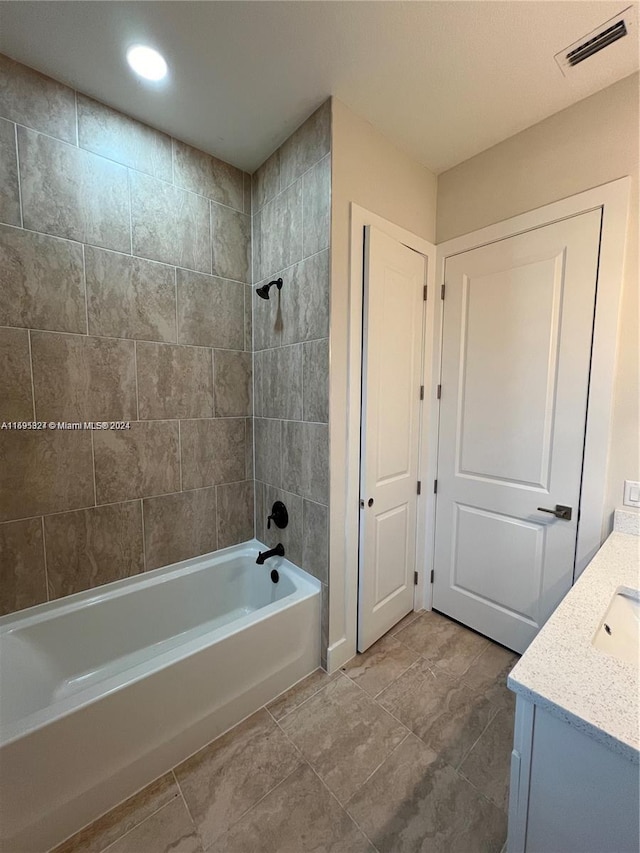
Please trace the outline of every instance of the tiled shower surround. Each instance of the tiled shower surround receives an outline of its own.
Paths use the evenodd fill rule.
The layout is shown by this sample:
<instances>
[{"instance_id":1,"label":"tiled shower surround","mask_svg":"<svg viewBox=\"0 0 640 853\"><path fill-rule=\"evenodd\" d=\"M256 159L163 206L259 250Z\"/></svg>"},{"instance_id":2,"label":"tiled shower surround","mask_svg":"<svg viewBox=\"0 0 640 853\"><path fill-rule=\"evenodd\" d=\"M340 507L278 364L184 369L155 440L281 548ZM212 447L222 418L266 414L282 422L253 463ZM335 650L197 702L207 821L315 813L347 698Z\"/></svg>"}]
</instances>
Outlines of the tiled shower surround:
<instances>
[{"instance_id":1,"label":"tiled shower surround","mask_svg":"<svg viewBox=\"0 0 640 853\"><path fill-rule=\"evenodd\" d=\"M0 612L6 613L252 538L254 531L252 416L250 175L112 110L5 57L0 59L0 421L131 422L130 429L107 431L72 430L0 431Z\"/></svg>"},{"instance_id":2,"label":"tiled shower surround","mask_svg":"<svg viewBox=\"0 0 640 853\"><path fill-rule=\"evenodd\" d=\"M328 367L331 102L322 105L255 173L251 176L0 55L0 421L130 422L130 429L100 431L78 430L0 431L0 615L240 542L256 535L270 546L282 540L289 558L321 580L326 626L328 593ZM291 517L287 530L265 530L267 511L277 497L285 501ZM285 286L267 302L256 297L252 285L282 276Z\"/></svg>"},{"instance_id":3,"label":"tiled shower surround","mask_svg":"<svg viewBox=\"0 0 640 853\"><path fill-rule=\"evenodd\" d=\"M329 491L328 429L329 315L329 258L331 186L331 105L328 100L253 174L253 281L257 286L282 277L282 290L272 287L268 302L253 294L255 483L256 493L256 536L270 546L282 541L287 556L323 583L323 648L326 652L328 616L328 515ZM267 528L267 517L275 500L285 501L291 520L287 529Z\"/></svg>"}]
</instances>

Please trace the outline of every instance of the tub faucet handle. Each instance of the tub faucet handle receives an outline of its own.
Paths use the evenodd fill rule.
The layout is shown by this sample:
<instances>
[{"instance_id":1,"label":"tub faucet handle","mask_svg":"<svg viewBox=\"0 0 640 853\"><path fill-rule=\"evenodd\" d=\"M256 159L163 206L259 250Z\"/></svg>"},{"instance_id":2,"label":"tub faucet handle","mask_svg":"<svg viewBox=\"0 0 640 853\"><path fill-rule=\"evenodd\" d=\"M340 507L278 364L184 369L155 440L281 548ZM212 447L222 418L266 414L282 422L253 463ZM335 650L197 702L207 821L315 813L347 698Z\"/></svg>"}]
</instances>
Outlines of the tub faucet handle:
<instances>
[{"instance_id":1,"label":"tub faucet handle","mask_svg":"<svg viewBox=\"0 0 640 853\"><path fill-rule=\"evenodd\" d=\"M286 527L288 523L288 513L286 507L282 501L275 501L272 507L271 513L267 518L267 529L271 529L271 523L272 519L277 528L281 529Z\"/></svg>"}]
</instances>

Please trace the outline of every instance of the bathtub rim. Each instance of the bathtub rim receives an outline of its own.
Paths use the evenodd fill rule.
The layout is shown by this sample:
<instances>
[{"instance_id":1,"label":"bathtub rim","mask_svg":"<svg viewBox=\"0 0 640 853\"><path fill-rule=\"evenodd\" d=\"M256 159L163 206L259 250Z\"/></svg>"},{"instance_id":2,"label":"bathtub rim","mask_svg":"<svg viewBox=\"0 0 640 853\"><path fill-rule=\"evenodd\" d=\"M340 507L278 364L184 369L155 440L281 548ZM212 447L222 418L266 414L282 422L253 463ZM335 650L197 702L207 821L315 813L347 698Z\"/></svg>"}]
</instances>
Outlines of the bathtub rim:
<instances>
[{"instance_id":1,"label":"bathtub rim","mask_svg":"<svg viewBox=\"0 0 640 853\"><path fill-rule=\"evenodd\" d=\"M131 587L139 585L150 585L171 580L175 577L187 575L203 569L205 564L212 560L230 558L241 555L244 550L256 559L260 550L267 550L267 546L254 538L229 547L213 551L113 581L88 589L0 616L0 637L17 626L17 623L24 623L25 627L36 622L49 615L62 615L77 609L80 604L94 604L107 597L120 597ZM263 565L265 569L284 567L291 570L294 577L298 579L302 585L309 584L314 588L307 591L312 595L316 588L321 589L321 582L312 575L291 562L286 556L284 558L278 557L270 558L270 562Z\"/></svg>"},{"instance_id":2,"label":"bathtub rim","mask_svg":"<svg viewBox=\"0 0 640 853\"><path fill-rule=\"evenodd\" d=\"M35 732L149 676L178 663L187 657L251 626L273 617L275 613L286 610L301 602L321 593L321 582L288 560L278 557L273 560L272 567L292 576L296 590L281 599L219 627L185 641L94 685L5 725L0 721L0 750ZM120 597L133 587L154 585L206 569L209 563L246 555L255 558L266 547L255 538L242 543L122 579L49 602L43 603L0 618L0 637L20 627L25 627L66 614L109 598Z\"/></svg>"}]
</instances>

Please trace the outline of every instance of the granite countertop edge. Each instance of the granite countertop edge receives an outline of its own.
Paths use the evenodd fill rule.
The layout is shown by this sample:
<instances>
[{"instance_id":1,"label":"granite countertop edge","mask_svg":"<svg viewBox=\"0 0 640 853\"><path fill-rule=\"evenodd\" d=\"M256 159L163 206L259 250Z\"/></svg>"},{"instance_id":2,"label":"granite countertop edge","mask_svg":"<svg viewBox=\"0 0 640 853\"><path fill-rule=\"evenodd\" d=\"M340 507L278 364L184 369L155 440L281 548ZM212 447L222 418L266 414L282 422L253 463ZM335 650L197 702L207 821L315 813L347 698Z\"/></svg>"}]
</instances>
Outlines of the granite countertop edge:
<instances>
[{"instance_id":1,"label":"granite countertop edge","mask_svg":"<svg viewBox=\"0 0 640 853\"><path fill-rule=\"evenodd\" d=\"M635 534L614 531L609 537L518 662L508 677L508 686L512 691L566 722L636 764L640 758L640 690L638 666L611 656L594 647L591 642L612 597L620 589L638 589L640 585L640 538Z\"/></svg>"}]
</instances>

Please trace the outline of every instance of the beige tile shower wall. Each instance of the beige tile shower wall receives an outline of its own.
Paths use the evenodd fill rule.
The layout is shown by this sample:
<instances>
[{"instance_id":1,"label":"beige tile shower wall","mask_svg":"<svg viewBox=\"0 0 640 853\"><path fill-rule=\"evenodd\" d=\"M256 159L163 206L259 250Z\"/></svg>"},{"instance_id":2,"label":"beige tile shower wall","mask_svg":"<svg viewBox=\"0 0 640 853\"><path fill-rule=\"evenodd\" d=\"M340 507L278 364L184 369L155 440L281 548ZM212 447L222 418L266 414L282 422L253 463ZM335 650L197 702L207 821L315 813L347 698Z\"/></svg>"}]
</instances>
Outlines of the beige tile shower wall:
<instances>
[{"instance_id":1,"label":"beige tile shower wall","mask_svg":"<svg viewBox=\"0 0 640 853\"><path fill-rule=\"evenodd\" d=\"M0 421L130 421L129 429L102 431L76 430L0 430L0 613L7 613L252 538L254 530L250 261L251 185L248 175L0 55Z\"/></svg>"},{"instance_id":2,"label":"beige tile shower wall","mask_svg":"<svg viewBox=\"0 0 640 853\"><path fill-rule=\"evenodd\" d=\"M331 192L331 112L328 100L253 174L253 279L256 285L281 277L284 283L280 293L273 287L269 301L253 297L254 405L256 505L256 536L270 546L282 541L288 558L318 578L323 584L324 649L328 619L328 514L329 496L328 415L329 327L329 259ZM289 511L289 525L285 530L267 529L266 520L274 500L283 500Z\"/></svg>"}]
</instances>

